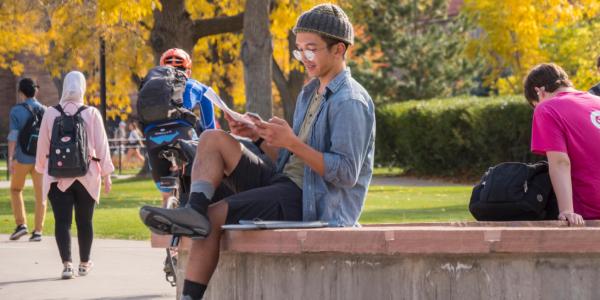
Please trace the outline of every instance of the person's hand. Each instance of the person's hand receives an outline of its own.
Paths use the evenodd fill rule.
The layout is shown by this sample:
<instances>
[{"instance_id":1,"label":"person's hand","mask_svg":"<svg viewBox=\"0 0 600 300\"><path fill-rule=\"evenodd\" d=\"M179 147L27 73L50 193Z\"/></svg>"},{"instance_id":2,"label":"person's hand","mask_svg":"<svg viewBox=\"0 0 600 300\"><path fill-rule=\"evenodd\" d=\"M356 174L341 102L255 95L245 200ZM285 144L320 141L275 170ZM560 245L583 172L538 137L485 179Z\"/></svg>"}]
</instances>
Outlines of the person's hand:
<instances>
[{"instance_id":1,"label":"person's hand","mask_svg":"<svg viewBox=\"0 0 600 300\"><path fill-rule=\"evenodd\" d=\"M235 120L230 116L228 114L224 113L225 118L228 123L230 129L233 134L238 136L250 138L253 142L254 141L258 139L258 134L255 128L252 128L246 124Z\"/></svg>"},{"instance_id":2,"label":"person's hand","mask_svg":"<svg viewBox=\"0 0 600 300\"><path fill-rule=\"evenodd\" d=\"M286 121L282 119L277 117L273 117L267 122L255 123L259 136L263 138L269 145L277 147L283 147L289 150L298 139L293 130Z\"/></svg>"},{"instance_id":3,"label":"person's hand","mask_svg":"<svg viewBox=\"0 0 600 300\"><path fill-rule=\"evenodd\" d=\"M108 176L104 176L104 192L107 194L111 191L112 183L110 175L106 175Z\"/></svg>"},{"instance_id":4,"label":"person's hand","mask_svg":"<svg viewBox=\"0 0 600 300\"><path fill-rule=\"evenodd\" d=\"M15 173L15 161L17 160L10 160L9 163L9 173L10 175L14 175Z\"/></svg>"},{"instance_id":5,"label":"person's hand","mask_svg":"<svg viewBox=\"0 0 600 300\"><path fill-rule=\"evenodd\" d=\"M576 213L569 211L564 211L566 212L561 212L558 217L559 220L567 221L568 222L570 226L584 226L585 222L582 216Z\"/></svg>"}]
</instances>

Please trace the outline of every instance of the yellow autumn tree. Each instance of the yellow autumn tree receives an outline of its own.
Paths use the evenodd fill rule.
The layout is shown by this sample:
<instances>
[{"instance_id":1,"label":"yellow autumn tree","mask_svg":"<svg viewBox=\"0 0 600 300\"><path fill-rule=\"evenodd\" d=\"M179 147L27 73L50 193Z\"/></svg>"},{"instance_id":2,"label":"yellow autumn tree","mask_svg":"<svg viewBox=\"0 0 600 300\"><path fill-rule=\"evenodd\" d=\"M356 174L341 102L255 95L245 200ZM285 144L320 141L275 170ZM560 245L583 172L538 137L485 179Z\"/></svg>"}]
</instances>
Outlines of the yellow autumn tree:
<instances>
[{"instance_id":1,"label":"yellow autumn tree","mask_svg":"<svg viewBox=\"0 0 600 300\"><path fill-rule=\"evenodd\" d=\"M105 41L107 88L107 117L126 119L131 111L131 98L136 93L140 78L157 62L157 49L153 44L152 35L156 14L162 12L165 2L158 0L136 0L130 1L108 0L5 0L0 2L0 67L9 68L18 76L24 66L15 58L18 53L29 53L43 57L46 67L54 78L60 79L70 70L81 70L86 76L88 85L87 102L99 106L99 42L101 38ZM241 32L205 36L193 42L193 77L211 86L233 104L242 108L245 101L243 68L240 56L242 37ZM274 49L273 56L284 80L293 71L302 72L302 66L290 57L289 35L299 13L323 1L309 0L305 1L281 0L273 2L270 18ZM192 21L240 15L244 10L246 0L184 0L185 9ZM182 28L170 28L173 32L178 33ZM175 43L164 47L182 47ZM169 6L179 1L170 1Z\"/></svg>"},{"instance_id":2,"label":"yellow autumn tree","mask_svg":"<svg viewBox=\"0 0 600 300\"><path fill-rule=\"evenodd\" d=\"M24 66L18 60L18 55L24 53L28 53L40 56L47 53L47 45L38 42L45 37L45 30L39 26L35 26L35 24L40 24L43 19L43 13L38 9L33 9L38 7L37 1L29 0L5 0L0 2L0 68L9 69L15 74L19 75L22 74Z\"/></svg>"},{"instance_id":3,"label":"yellow autumn tree","mask_svg":"<svg viewBox=\"0 0 600 300\"><path fill-rule=\"evenodd\" d=\"M586 46L593 42L598 37L589 36L585 31L578 34L568 34L564 32L587 22L598 22L598 15L600 11L600 3L596 0L549 0L545 1L529 0L507 0L503 1L487 0L466 0L464 6L465 14L478 24L479 28L470 42L469 49L472 56L480 55L484 57L492 71L487 78L489 84L498 88L500 93L519 93L522 88L522 79L530 68L537 64L551 60L561 63L579 61L577 70L570 70L576 83L588 81L589 72L584 71L588 64L581 63L582 60L593 60L593 55L582 53L573 53L568 49L590 49ZM508 71L510 76L503 76Z\"/></svg>"}]
</instances>

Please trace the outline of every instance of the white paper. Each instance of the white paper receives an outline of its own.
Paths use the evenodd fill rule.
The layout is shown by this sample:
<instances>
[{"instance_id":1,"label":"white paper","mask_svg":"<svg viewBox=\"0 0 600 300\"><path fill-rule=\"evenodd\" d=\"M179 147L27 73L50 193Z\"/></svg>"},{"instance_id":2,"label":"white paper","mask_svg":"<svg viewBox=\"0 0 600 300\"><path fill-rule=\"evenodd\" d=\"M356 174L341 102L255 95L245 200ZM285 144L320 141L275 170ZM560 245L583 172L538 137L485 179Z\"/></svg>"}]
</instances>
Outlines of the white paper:
<instances>
[{"instance_id":1,"label":"white paper","mask_svg":"<svg viewBox=\"0 0 600 300\"><path fill-rule=\"evenodd\" d=\"M204 94L212 103L218 107L225 113L232 117L236 121L243 123L251 127L255 126L251 120L245 116L237 112L230 109L227 105L216 93L210 86Z\"/></svg>"}]
</instances>

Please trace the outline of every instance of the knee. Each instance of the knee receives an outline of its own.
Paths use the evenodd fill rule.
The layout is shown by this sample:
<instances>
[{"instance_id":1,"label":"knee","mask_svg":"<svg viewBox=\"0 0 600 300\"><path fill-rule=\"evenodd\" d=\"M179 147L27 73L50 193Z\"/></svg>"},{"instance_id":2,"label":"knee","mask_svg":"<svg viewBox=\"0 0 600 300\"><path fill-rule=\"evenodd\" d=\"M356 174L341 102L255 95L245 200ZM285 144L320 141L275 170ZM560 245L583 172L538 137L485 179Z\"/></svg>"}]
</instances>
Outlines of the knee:
<instances>
[{"instance_id":1,"label":"knee","mask_svg":"<svg viewBox=\"0 0 600 300\"><path fill-rule=\"evenodd\" d=\"M11 194L15 195L16 194L21 194L23 190L23 188L15 188L11 187L10 190Z\"/></svg>"},{"instance_id":2,"label":"knee","mask_svg":"<svg viewBox=\"0 0 600 300\"><path fill-rule=\"evenodd\" d=\"M224 144L229 140L233 139L230 134L222 130L216 129L209 129L202 132L199 138L198 149L209 147L220 147Z\"/></svg>"},{"instance_id":3,"label":"knee","mask_svg":"<svg viewBox=\"0 0 600 300\"><path fill-rule=\"evenodd\" d=\"M70 230L72 224L71 223L72 221L68 219L59 218L55 218L55 226L57 229Z\"/></svg>"}]
</instances>

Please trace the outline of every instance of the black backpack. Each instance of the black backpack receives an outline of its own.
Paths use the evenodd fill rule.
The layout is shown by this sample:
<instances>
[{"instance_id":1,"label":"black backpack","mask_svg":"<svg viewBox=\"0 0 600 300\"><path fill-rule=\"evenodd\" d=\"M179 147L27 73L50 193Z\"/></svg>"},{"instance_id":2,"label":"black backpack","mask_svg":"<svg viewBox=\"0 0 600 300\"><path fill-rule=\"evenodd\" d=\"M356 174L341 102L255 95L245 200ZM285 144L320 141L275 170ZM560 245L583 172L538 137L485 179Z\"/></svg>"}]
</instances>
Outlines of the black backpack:
<instances>
[{"instance_id":1,"label":"black backpack","mask_svg":"<svg viewBox=\"0 0 600 300\"><path fill-rule=\"evenodd\" d=\"M37 143L41 124L43 116L45 109L44 107L38 108L33 108L27 103L20 104L27 109L31 115L31 116L27 121L24 126L19 132L18 139L20 148L23 153L32 156L36 156Z\"/></svg>"},{"instance_id":2,"label":"black backpack","mask_svg":"<svg viewBox=\"0 0 600 300\"><path fill-rule=\"evenodd\" d=\"M187 79L184 72L169 66L159 66L151 69L142 81L138 95L137 106L138 116L142 125L146 125L155 122L161 122L184 118L183 116L189 117L189 115L194 116L194 114L188 110L183 108L183 93L184 93ZM195 125L195 120L190 123Z\"/></svg>"},{"instance_id":3,"label":"black backpack","mask_svg":"<svg viewBox=\"0 0 600 300\"><path fill-rule=\"evenodd\" d=\"M50 144L48 167L48 175L59 178L73 178L85 175L88 171L91 159L98 161L98 159L90 157L87 140L86 125L80 114L84 110L89 107L84 105L79 108L75 114L71 115L66 115L61 106L53 106L61 115L54 120Z\"/></svg>"},{"instance_id":4,"label":"black backpack","mask_svg":"<svg viewBox=\"0 0 600 300\"><path fill-rule=\"evenodd\" d=\"M548 163L543 161L533 164L529 164L513 162L506 162L489 168L480 181L473 189L469 205L470 212L478 221L507 221L530 220L549 220L558 218L558 208L556 198L553 191L548 170Z\"/></svg>"}]
</instances>

